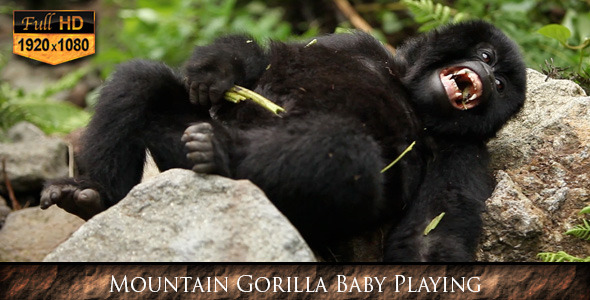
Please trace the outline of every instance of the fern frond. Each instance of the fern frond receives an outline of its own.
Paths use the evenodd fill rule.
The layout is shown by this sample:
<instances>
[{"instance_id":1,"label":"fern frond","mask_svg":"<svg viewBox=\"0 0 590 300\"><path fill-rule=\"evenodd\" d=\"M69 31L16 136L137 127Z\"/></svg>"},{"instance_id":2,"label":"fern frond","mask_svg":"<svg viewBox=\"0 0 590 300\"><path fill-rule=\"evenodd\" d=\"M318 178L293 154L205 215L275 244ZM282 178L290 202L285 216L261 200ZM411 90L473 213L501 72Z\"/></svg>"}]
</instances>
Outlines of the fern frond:
<instances>
[{"instance_id":1,"label":"fern frond","mask_svg":"<svg viewBox=\"0 0 590 300\"><path fill-rule=\"evenodd\" d=\"M25 118L25 114L20 107L13 105L8 104L10 103L4 102L0 104L0 131L7 130L15 124Z\"/></svg>"},{"instance_id":2,"label":"fern frond","mask_svg":"<svg viewBox=\"0 0 590 300\"><path fill-rule=\"evenodd\" d=\"M586 220L582 220L584 224L578 225L571 229L566 232L565 234L575 236L581 239L589 240L590 242L590 221Z\"/></svg>"},{"instance_id":3,"label":"fern frond","mask_svg":"<svg viewBox=\"0 0 590 300\"><path fill-rule=\"evenodd\" d=\"M467 19L468 15L464 13L457 12L449 7L438 3L435 4L432 0L402 0L402 1L414 16L414 17L417 22L422 24L418 31L422 32L427 31L445 24L454 23Z\"/></svg>"},{"instance_id":4,"label":"fern frond","mask_svg":"<svg viewBox=\"0 0 590 300\"><path fill-rule=\"evenodd\" d=\"M556 252L558 253L548 252L538 253L537 256L540 259L544 262L590 262L590 256L585 258L581 258L573 256L563 251Z\"/></svg>"},{"instance_id":5,"label":"fern frond","mask_svg":"<svg viewBox=\"0 0 590 300\"><path fill-rule=\"evenodd\" d=\"M12 88L6 83L0 84L0 134L20 121L28 121L36 125L46 133L67 133L77 128L85 126L88 122L90 118L90 114L71 104L66 102L53 101L46 99L51 95L61 90L69 88L73 85L73 81L79 80L80 76L87 71L83 70L67 76L54 86L37 93L26 93L21 89Z\"/></svg>"},{"instance_id":6,"label":"fern frond","mask_svg":"<svg viewBox=\"0 0 590 300\"><path fill-rule=\"evenodd\" d=\"M38 101L23 101L18 105L22 110L26 112L25 119L26 120L36 125L45 132L50 134L55 133L67 133L73 130L84 126L90 121L91 114L67 102L50 101L46 100L44 101L40 100Z\"/></svg>"}]
</instances>

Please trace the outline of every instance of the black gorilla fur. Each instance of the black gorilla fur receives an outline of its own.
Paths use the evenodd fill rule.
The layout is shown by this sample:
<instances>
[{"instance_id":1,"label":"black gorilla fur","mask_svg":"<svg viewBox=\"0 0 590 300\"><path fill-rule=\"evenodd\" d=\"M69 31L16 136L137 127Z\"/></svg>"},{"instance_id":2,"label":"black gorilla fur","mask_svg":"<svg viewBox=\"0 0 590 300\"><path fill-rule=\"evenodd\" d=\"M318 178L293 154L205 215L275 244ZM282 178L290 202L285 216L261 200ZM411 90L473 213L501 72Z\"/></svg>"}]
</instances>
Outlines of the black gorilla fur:
<instances>
[{"instance_id":1,"label":"black gorilla fur","mask_svg":"<svg viewBox=\"0 0 590 300\"><path fill-rule=\"evenodd\" d=\"M81 175L77 178L57 180L48 184L42 194L42 207L57 205L86 219L116 203L141 179L146 147L160 169L183 168L235 178L246 178L258 185L312 245L322 245L386 223L394 224L386 242L385 259L391 261L472 261L481 227L480 213L493 188L485 143L523 104L525 93L525 69L516 45L498 30L487 23L476 21L447 27L410 40L393 56L370 36L362 33L330 35L318 38L317 43L271 44L267 52L246 36L222 37L211 45L197 48L180 75L160 62L134 61L121 65L102 90L95 114L83 138L83 148L78 158ZM223 93L235 84L251 88L287 110L279 117L248 101L235 104L223 100ZM387 172L379 172L415 140L417 145ZM425 225L442 212L447 213L436 229L424 236ZM472 102L454 94L465 91L475 95ZM447 81L455 80L458 88L440 79L447 74Z\"/></svg>"}]
</instances>

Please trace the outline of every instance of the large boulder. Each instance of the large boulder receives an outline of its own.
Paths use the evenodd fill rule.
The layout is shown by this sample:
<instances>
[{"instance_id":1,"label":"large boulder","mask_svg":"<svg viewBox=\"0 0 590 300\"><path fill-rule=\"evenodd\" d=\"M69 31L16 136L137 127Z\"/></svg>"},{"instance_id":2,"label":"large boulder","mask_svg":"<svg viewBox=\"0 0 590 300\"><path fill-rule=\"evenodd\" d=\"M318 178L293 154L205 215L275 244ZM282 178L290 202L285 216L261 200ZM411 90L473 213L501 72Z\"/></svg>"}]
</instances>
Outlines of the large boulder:
<instances>
[{"instance_id":1,"label":"large boulder","mask_svg":"<svg viewBox=\"0 0 590 300\"><path fill-rule=\"evenodd\" d=\"M260 189L248 181L242 180L237 181L214 175L200 175L188 170L173 169L160 174L138 185L119 203L91 219L54 251L45 258L46 262L67 261L159 261L163 262L196 261L234 262L245 261L280 262L304 262L314 261L314 255L300 235L284 216L277 210Z\"/></svg>"},{"instance_id":2,"label":"large boulder","mask_svg":"<svg viewBox=\"0 0 590 300\"><path fill-rule=\"evenodd\" d=\"M563 250L571 254L585 257L590 255L590 243L562 234L577 224L582 224L582 217L576 213L590 203L590 99L580 87L571 81L550 79L538 72L528 69L527 99L522 111L499 132L498 137L489 143L492 160L492 167L497 171L496 176L498 183L492 196L487 202L487 212L483 215L484 227L478 261L537 261L536 254L540 252L553 252Z\"/></svg>"}]
</instances>

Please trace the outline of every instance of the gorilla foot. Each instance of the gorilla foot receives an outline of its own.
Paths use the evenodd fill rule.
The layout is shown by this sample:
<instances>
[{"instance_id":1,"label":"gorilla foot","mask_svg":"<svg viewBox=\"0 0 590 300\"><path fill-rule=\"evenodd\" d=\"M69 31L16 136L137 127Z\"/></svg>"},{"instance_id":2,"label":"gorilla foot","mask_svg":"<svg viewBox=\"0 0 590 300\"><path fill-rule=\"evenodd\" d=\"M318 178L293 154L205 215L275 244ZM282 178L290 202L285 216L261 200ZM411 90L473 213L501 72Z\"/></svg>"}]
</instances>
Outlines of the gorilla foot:
<instances>
[{"instance_id":1,"label":"gorilla foot","mask_svg":"<svg viewBox=\"0 0 590 300\"><path fill-rule=\"evenodd\" d=\"M187 157L193 164L192 170L198 173L204 173L209 174L215 172L217 168L214 157L214 151L213 138L214 140L213 128L211 124L205 122L188 126L183 135L181 141L185 144L185 148L187 151Z\"/></svg>"},{"instance_id":2,"label":"gorilla foot","mask_svg":"<svg viewBox=\"0 0 590 300\"><path fill-rule=\"evenodd\" d=\"M46 209L54 204L70 213L74 214L85 220L87 220L106 209L100 198L100 194L95 189L81 189L71 184L53 184L48 186L42 191L40 205L42 209Z\"/></svg>"}]
</instances>

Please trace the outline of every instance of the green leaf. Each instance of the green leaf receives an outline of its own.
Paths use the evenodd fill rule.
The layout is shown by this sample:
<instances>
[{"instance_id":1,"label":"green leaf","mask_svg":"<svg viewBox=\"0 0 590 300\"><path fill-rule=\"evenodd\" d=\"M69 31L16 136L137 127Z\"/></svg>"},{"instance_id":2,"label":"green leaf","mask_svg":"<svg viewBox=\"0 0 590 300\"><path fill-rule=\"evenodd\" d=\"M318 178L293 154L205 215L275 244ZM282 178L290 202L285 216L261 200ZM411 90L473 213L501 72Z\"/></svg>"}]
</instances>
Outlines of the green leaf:
<instances>
[{"instance_id":1,"label":"green leaf","mask_svg":"<svg viewBox=\"0 0 590 300\"><path fill-rule=\"evenodd\" d=\"M588 206L584 208L578 213L581 214L590 214L590 206Z\"/></svg>"},{"instance_id":2,"label":"green leaf","mask_svg":"<svg viewBox=\"0 0 590 300\"><path fill-rule=\"evenodd\" d=\"M382 15L381 19L382 23L382 29L385 33L389 34L402 31L403 29L403 25L400 21L395 13L389 11L385 11Z\"/></svg>"},{"instance_id":3,"label":"green leaf","mask_svg":"<svg viewBox=\"0 0 590 300\"><path fill-rule=\"evenodd\" d=\"M460 12L458 12L454 17L453 22L456 23L463 21L467 19L468 19L468 15L464 13Z\"/></svg>"},{"instance_id":4,"label":"green leaf","mask_svg":"<svg viewBox=\"0 0 590 300\"><path fill-rule=\"evenodd\" d=\"M567 38L568 40L571 36L571 31L566 27L562 25L556 24L551 24L544 26L536 31L539 33L550 38L557 39L560 43L565 45L567 42Z\"/></svg>"},{"instance_id":5,"label":"green leaf","mask_svg":"<svg viewBox=\"0 0 590 300\"><path fill-rule=\"evenodd\" d=\"M350 34L355 33L355 30L350 28L342 27L336 27L334 31L334 33L339 34Z\"/></svg>"},{"instance_id":6,"label":"green leaf","mask_svg":"<svg viewBox=\"0 0 590 300\"><path fill-rule=\"evenodd\" d=\"M436 228L440 221L441 221L445 214L445 212L443 212L433 219L427 226L424 231L424 234L425 236L429 234L429 232Z\"/></svg>"}]
</instances>

